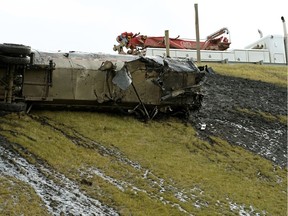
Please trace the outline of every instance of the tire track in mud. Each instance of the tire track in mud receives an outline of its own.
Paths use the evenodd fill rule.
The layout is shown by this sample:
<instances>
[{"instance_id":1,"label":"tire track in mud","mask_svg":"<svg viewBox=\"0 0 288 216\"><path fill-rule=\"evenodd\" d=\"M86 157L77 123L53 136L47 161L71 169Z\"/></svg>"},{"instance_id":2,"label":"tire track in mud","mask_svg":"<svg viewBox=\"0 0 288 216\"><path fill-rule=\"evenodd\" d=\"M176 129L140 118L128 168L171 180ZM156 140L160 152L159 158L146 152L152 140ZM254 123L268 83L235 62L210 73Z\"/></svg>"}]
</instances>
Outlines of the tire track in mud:
<instances>
[{"instance_id":1,"label":"tire track in mud","mask_svg":"<svg viewBox=\"0 0 288 216\"><path fill-rule=\"evenodd\" d=\"M127 190L132 191L135 193L142 192L152 199L155 199L161 202L165 205L169 205L177 209L181 212L185 214L191 215L188 210L187 210L181 206L181 203L192 202L196 208L204 208L208 206L208 202L204 199L203 195L202 195L204 191L196 186L189 190L185 190L178 188L174 186L172 180L167 181L151 172L150 170L143 167L137 162L131 160L121 152L119 150L112 147L108 148L93 140L84 136L74 129L62 123L53 120L47 117L39 116L29 115L33 120L37 121L42 124L50 127L59 132L75 144L87 148L92 149L96 151L103 156L108 156L113 158L122 164L130 166L142 175L141 177L146 181L146 186L150 188L157 189L158 193L148 191L127 181L119 180L107 175L101 170L95 167L86 168L85 170L79 170L81 176L91 176L96 175L117 188L123 192ZM173 194L175 198L180 202L176 203L169 200L165 199L165 193Z\"/></svg>"},{"instance_id":2,"label":"tire track in mud","mask_svg":"<svg viewBox=\"0 0 288 216\"><path fill-rule=\"evenodd\" d=\"M74 129L63 124L55 121L46 117L34 116L30 115L31 118L58 131L77 145L92 149L99 152L100 154L112 157L121 163L131 167L142 174L142 179L146 180L146 187L157 189L157 193L153 192L149 192L142 187L127 181L116 179L107 175L101 170L95 167L86 168L85 170L79 170L81 176L89 177L96 175L117 188L122 192L129 191L136 193L141 192L147 195L148 197L159 201L165 205L169 205L174 208L176 208L183 214L194 215L186 209L180 205L188 202L198 209L205 208L210 205L214 205L218 206L226 211L237 212L243 215L251 215L249 214L261 215L260 211L255 209L250 205L251 209L244 209L245 204L241 205L241 204L234 203L234 208L232 209L230 203L223 203L218 200L214 202L206 201L205 197L207 194L202 189L197 186L189 189L181 189L174 186L172 180L166 180L156 175L148 169L143 167L137 162L131 160L118 150L112 147L108 148L95 141L84 136ZM171 192L178 201L177 203L169 200L165 198L166 195L170 196ZM228 196L226 199L233 203Z\"/></svg>"},{"instance_id":3,"label":"tire track in mud","mask_svg":"<svg viewBox=\"0 0 288 216\"><path fill-rule=\"evenodd\" d=\"M99 215L103 216L118 215L116 211L94 199L87 196L81 192L77 184L67 178L62 174L54 171L50 168L40 163L36 165L31 164L18 153L12 146L17 144L10 143L4 138L0 136L0 171L1 175L8 175L26 183L32 187L45 204L48 211L53 215ZM53 176L53 181L46 176ZM29 156L34 157L31 153Z\"/></svg>"},{"instance_id":4,"label":"tire track in mud","mask_svg":"<svg viewBox=\"0 0 288 216\"><path fill-rule=\"evenodd\" d=\"M0 143L5 143L0 146L0 172L14 177L31 185L44 202L51 213L55 215L63 214L86 215L119 215L115 210L84 194L75 183L67 178L63 174L53 171L52 167L45 166L45 162L30 153L26 149L19 145L14 143L10 143L0 136ZM122 192L131 191L136 194L139 192L145 193L149 198L177 209L183 214L191 215L190 211L183 207L184 203L190 202L197 209L209 207L211 205L215 205L222 209L234 211L243 210L241 207L232 209L229 203L220 203L217 199L213 202L207 202L205 196L210 196L197 186L190 189L177 188L171 179L166 180L156 175L146 168L141 166L139 163L131 160L116 148L112 147L106 147L95 141L84 136L74 129L46 117L30 115L31 119L52 128L57 131L77 145L97 151L101 155L112 157L116 161L133 168L137 171L136 175L140 176L145 181L145 185L137 186L133 181L116 179L110 176L106 175L104 171L94 167L86 168L82 170L79 167L79 173L81 177L97 176L116 187ZM29 164L18 152L22 151L37 161L36 165ZM172 195L176 198L176 202L166 198ZM46 177L53 176L54 181Z\"/></svg>"},{"instance_id":5,"label":"tire track in mud","mask_svg":"<svg viewBox=\"0 0 288 216\"><path fill-rule=\"evenodd\" d=\"M81 192L77 184L67 178L62 174L54 171L49 167L40 159L30 153L20 145L15 143L11 143L4 138L0 136L0 174L10 176L15 178L30 185L44 202L47 209L52 215L91 215L108 216L119 215L116 211L111 208L88 196ZM205 201L205 192L197 186L187 190L178 188L168 183L163 179L157 176L147 169L144 169L139 163L126 159L120 161L131 166L137 170L143 173L142 178L146 180L148 185L152 188L157 188L159 193L149 192L136 186L129 182L118 180L112 177L105 175L105 173L94 167L89 168L84 170L80 170L80 176L84 176L95 175L100 177L116 187L123 192L129 190L137 194L137 192L143 192L152 199L156 199L164 204L178 209L182 214L193 215L182 207L181 203L190 202L195 208L199 209L207 207L210 205L215 205L222 209L230 209L231 212L238 212L242 215L262 215L250 205L250 209L244 209L245 205L241 205L234 202L227 198L233 205L232 209L230 203L223 203L216 199L215 203ZM18 149L37 161L37 165L31 164L18 153L14 146ZM174 196L180 203L172 202L164 198L166 192L173 192ZM122 153L114 151L116 159ZM46 176L53 176L53 181ZM104 148L111 153L106 147L102 146Z\"/></svg>"}]
</instances>

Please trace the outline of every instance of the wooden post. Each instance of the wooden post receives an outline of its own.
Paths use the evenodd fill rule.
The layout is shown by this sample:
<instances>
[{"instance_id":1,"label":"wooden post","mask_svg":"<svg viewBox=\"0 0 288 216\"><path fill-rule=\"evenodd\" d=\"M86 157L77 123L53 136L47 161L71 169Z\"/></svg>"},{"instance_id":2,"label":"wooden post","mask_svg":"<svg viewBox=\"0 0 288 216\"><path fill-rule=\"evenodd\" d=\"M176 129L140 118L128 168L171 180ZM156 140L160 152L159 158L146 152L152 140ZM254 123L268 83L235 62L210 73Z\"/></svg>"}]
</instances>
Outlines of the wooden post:
<instances>
[{"instance_id":1,"label":"wooden post","mask_svg":"<svg viewBox=\"0 0 288 216\"><path fill-rule=\"evenodd\" d=\"M286 65L288 65L288 36L286 26L285 19L282 15L281 19L283 23L284 37L284 47L286 59Z\"/></svg>"},{"instance_id":2,"label":"wooden post","mask_svg":"<svg viewBox=\"0 0 288 216\"><path fill-rule=\"evenodd\" d=\"M195 12L195 22L196 36L196 40L197 56L197 63L200 63L201 61L200 46L200 39L199 26L198 11L198 4L196 4L198 3L194 4Z\"/></svg>"},{"instance_id":3,"label":"wooden post","mask_svg":"<svg viewBox=\"0 0 288 216\"><path fill-rule=\"evenodd\" d=\"M169 34L169 30L165 30L165 38L166 52L166 57L170 57L170 45Z\"/></svg>"}]
</instances>

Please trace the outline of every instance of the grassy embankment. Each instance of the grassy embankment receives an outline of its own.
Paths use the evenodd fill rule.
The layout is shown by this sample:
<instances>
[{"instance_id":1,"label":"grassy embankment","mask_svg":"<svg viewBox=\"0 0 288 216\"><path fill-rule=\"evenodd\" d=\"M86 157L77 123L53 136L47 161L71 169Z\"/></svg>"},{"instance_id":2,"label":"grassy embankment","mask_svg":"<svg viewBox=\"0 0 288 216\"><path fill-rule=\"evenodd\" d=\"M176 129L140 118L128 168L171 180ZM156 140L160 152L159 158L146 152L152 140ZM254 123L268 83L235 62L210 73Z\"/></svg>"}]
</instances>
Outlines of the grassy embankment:
<instances>
[{"instance_id":1,"label":"grassy embankment","mask_svg":"<svg viewBox=\"0 0 288 216\"><path fill-rule=\"evenodd\" d=\"M211 137L211 142L203 141L197 137L197 133L191 125L185 125L178 120L173 118L162 121L143 123L131 117L116 116L104 114L85 112L57 112L39 111L33 113L29 116L12 114L1 118L0 133L11 141L20 144L48 164L53 169L64 174L79 184L88 195L113 207L120 213L124 215L187 215L171 205L177 204L190 213L197 215L239 215L239 210L230 211L231 202L250 210L250 205L261 214L265 211L269 215L286 215L287 209L287 170L279 168L270 162L239 147L230 144L216 137ZM12 205L0 204L0 213L11 210L17 206L26 216L31 211L24 207L28 204L20 198L28 193L33 194L31 198L35 203L35 212L42 204L38 198L28 189L15 193L11 192L10 199L17 197L17 201ZM223 73L231 71L230 75L235 75L237 70L249 71L257 77L252 79L263 79L257 76L258 70L263 72L267 66L249 65L214 65L214 70ZM94 169L99 170L107 176L118 181L125 190L121 190L97 175L90 172ZM0 194L6 194L5 200L10 200L5 187L0 187ZM280 86L285 77L281 76L283 67L277 76ZM10 180L5 177L0 179L0 184L10 184ZM129 164L128 159L141 165L137 169ZM178 192L187 202L182 202L174 196ZM35 158L22 153L31 163L35 163ZM92 184L81 184L84 179ZM0 195L0 203L5 199ZM171 204L163 204L162 199ZM103 147L112 151L104 151ZM121 157L128 160L120 160Z\"/></svg>"},{"instance_id":2,"label":"grassy embankment","mask_svg":"<svg viewBox=\"0 0 288 216\"><path fill-rule=\"evenodd\" d=\"M241 65L237 64L225 64L209 63L208 65L214 69L218 73L222 75L238 77L244 78L246 79L257 80L268 83L271 83L278 86L283 87L287 89L288 70L288 66L268 65L257 65L245 64ZM256 115L270 121L279 121L282 123L287 125L287 115L285 116L280 115L274 116L269 113L261 112L255 112L250 110L244 109L239 109L239 111L243 112L250 115Z\"/></svg>"},{"instance_id":3,"label":"grassy embankment","mask_svg":"<svg viewBox=\"0 0 288 216\"><path fill-rule=\"evenodd\" d=\"M214 69L217 73L224 75L231 76L240 77L253 80L259 80L265 82L270 83L287 88L287 80L288 68L287 66L269 65L262 65L240 64L242 65L236 64L226 64L208 63L208 65Z\"/></svg>"}]
</instances>

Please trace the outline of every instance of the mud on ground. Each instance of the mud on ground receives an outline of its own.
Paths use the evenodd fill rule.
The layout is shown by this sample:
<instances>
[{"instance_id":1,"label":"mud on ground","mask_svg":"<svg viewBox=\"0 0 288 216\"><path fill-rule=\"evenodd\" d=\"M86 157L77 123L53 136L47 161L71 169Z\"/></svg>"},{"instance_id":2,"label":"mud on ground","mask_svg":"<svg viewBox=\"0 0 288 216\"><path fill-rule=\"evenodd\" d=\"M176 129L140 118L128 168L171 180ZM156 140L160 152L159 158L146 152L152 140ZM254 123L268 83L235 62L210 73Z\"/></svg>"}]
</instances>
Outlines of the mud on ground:
<instances>
[{"instance_id":1,"label":"mud on ground","mask_svg":"<svg viewBox=\"0 0 288 216\"><path fill-rule=\"evenodd\" d=\"M283 87L279 87L271 84L258 81L215 74L209 74L204 89L205 94L202 106L199 112L193 113L190 118L191 123L195 125L199 130L199 134L205 138L212 135L220 137L232 144L241 146L266 158L283 167L287 166L287 122L282 122L276 119L272 120L258 114L263 113L274 116L287 116L287 89ZM203 129L206 126L205 130L201 130L201 124ZM243 112L244 109L249 112Z\"/></svg>"}]
</instances>

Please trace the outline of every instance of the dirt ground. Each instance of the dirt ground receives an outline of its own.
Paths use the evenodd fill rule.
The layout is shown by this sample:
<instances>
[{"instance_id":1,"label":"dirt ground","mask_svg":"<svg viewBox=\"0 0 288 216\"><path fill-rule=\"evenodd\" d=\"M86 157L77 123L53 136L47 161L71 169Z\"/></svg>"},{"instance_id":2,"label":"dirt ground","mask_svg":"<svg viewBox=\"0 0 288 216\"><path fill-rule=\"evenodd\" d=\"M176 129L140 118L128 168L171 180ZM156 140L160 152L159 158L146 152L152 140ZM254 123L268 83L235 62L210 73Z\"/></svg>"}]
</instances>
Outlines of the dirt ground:
<instances>
[{"instance_id":1,"label":"dirt ground","mask_svg":"<svg viewBox=\"0 0 288 216\"><path fill-rule=\"evenodd\" d=\"M213 135L221 137L226 140L231 144L239 145L249 150L266 158L283 167L287 166L287 124L282 123L278 120L270 120L260 115L249 114L239 111L243 109L251 111L254 113L267 113L276 116L280 115L287 116L287 89L283 87L279 87L272 84L240 78L225 76L213 73L208 75L208 78L204 88L205 95L201 109L197 112L191 115L190 120L199 130L200 135L207 138L208 135ZM206 126L205 131L200 128L205 124Z\"/></svg>"}]
</instances>

